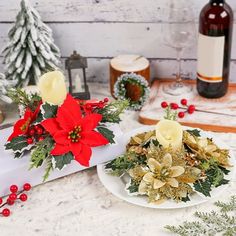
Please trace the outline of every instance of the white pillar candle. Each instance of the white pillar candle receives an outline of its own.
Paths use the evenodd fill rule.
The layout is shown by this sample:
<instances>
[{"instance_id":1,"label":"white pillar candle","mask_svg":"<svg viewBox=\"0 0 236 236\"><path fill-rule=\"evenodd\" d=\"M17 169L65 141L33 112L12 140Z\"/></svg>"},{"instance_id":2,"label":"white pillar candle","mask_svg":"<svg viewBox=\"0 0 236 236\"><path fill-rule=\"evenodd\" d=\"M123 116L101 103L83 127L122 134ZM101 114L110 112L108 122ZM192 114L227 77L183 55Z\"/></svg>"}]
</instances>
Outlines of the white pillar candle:
<instances>
[{"instance_id":1,"label":"white pillar candle","mask_svg":"<svg viewBox=\"0 0 236 236\"><path fill-rule=\"evenodd\" d=\"M54 72L49 72L43 75L39 80L38 86L43 102L47 102L56 105L61 105L65 99L67 94L66 86L65 81L64 75L59 71L52 71Z\"/></svg>"},{"instance_id":2,"label":"white pillar candle","mask_svg":"<svg viewBox=\"0 0 236 236\"><path fill-rule=\"evenodd\" d=\"M111 60L111 66L116 70L127 73L128 72L138 72L147 69L149 66L149 62L145 57L138 55L119 55Z\"/></svg>"},{"instance_id":3,"label":"white pillar candle","mask_svg":"<svg viewBox=\"0 0 236 236\"><path fill-rule=\"evenodd\" d=\"M158 122L156 126L156 137L158 142L165 148L172 147L173 150L176 150L181 148L182 147L183 137L183 129L181 125L176 121L170 120L162 120Z\"/></svg>"},{"instance_id":4,"label":"white pillar candle","mask_svg":"<svg viewBox=\"0 0 236 236\"><path fill-rule=\"evenodd\" d=\"M148 81L150 80L150 64L148 60L144 57L139 55L121 55L112 59L110 63L110 82L111 94L114 95L114 85L117 80L122 74L129 73L135 73L142 76Z\"/></svg>"}]
</instances>

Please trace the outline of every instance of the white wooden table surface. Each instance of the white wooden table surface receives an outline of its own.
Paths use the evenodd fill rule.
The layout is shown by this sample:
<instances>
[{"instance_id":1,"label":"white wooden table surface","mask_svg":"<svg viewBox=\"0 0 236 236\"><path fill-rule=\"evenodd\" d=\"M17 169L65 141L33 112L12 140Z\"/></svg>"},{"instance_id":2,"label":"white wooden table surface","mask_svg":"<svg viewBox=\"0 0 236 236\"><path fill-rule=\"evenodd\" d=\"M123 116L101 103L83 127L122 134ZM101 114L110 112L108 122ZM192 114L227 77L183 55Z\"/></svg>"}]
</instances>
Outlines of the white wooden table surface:
<instances>
[{"instance_id":1,"label":"white wooden table surface","mask_svg":"<svg viewBox=\"0 0 236 236\"><path fill-rule=\"evenodd\" d=\"M134 236L171 235L162 228L167 224L178 224L186 220L192 220L194 211L209 211L215 208L213 204L214 200L226 200L236 192L236 182L232 183L223 196L196 207L177 210L158 210L142 208L137 206L131 205L118 199L107 191L100 182L96 172L96 168L92 168L87 170L33 188L29 195L29 201L23 204L19 203L12 207L12 213L11 217L7 218L0 217L0 235L3 236L27 235L32 236L73 236L77 235L82 236L111 236L123 236L130 235ZM124 132L141 126L137 121L137 113L131 112L127 112L123 117L121 127ZM99 91L99 94L92 93L97 97L101 97L108 96L108 85L94 84L91 87L91 91ZM219 136L236 150L235 142L236 138L236 134L219 134ZM13 120L15 116L11 114L5 122Z\"/></svg>"}]
</instances>

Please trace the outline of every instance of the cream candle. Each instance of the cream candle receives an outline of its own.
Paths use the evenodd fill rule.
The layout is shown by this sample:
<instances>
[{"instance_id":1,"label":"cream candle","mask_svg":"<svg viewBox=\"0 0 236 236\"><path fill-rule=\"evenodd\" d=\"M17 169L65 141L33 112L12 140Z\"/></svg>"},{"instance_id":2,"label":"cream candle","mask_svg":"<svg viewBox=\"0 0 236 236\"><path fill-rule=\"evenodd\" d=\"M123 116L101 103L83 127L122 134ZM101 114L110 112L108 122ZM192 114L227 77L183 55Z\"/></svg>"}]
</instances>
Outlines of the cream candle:
<instances>
[{"instance_id":1,"label":"cream candle","mask_svg":"<svg viewBox=\"0 0 236 236\"><path fill-rule=\"evenodd\" d=\"M111 60L110 65L110 80L111 92L113 95L113 90L115 82L117 81L118 77L125 73L134 73L138 74L142 76L148 81L150 80L150 64L148 60L144 57L139 55L119 55Z\"/></svg>"},{"instance_id":2,"label":"cream candle","mask_svg":"<svg viewBox=\"0 0 236 236\"><path fill-rule=\"evenodd\" d=\"M56 105L61 105L65 99L67 94L66 86L65 81L64 75L59 71L52 71L54 72L49 72L43 75L39 80L38 86L43 102L47 102Z\"/></svg>"},{"instance_id":3,"label":"cream candle","mask_svg":"<svg viewBox=\"0 0 236 236\"><path fill-rule=\"evenodd\" d=\"M174 151L182 147L183 133L183 129L181 125L176 121L170 120L162 120L156 124L156 137L158 142L165 148L172 147Z\"/></svg>"}]
</instances>

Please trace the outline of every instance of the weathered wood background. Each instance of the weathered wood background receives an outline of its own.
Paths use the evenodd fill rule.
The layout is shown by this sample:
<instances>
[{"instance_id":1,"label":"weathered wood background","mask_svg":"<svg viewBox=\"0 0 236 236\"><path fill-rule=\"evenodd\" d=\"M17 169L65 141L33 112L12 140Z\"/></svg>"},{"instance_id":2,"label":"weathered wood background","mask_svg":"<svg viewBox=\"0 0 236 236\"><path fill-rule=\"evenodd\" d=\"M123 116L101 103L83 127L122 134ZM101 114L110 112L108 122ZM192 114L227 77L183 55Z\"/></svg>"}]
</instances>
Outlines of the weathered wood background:
<instances>
[{"instance_id":1,"label":"weathered wood background","mask_svg":"<svg viewBox=\"0 0 236 236\"><path fill-rule=\"evenodd\" d=\"M174 59L176 54L174 50L164 45L163 38L168 21L163 13L163 9L169 8L173 5L188 4L193 6L196 22L196 35L197 33L197 23L200 10L208 0L105 0L31 0L32 4L40 13L44 21L53 29L55 41L61 50L62 56L62 65L67 56L75 49L84 56L89 57L89 66L88 75L90 80L96 81L107 82L109 78L108 73L108 66L110 58L123 53L131 53L140 54L150 59L152 66L152 76L163 77L172 77L176 69L177 65ZM7 43L7 34L9 29L13 23L20 6L20 0L0 0L0 49ZM191 78L195 78L196 68L196 41L192 47L184 51L182 56L183 60L183 73ZM236 81L236 45L233 41L232 65L231 70L231 81ZM234 10L236 10L236 0L227 0ZM234 40L236 37L236 29L234 32ZM3 72L2 62L0 68ZM0 62L2 61L2 57L0 57Z\"/></svg>"}]
</instances>

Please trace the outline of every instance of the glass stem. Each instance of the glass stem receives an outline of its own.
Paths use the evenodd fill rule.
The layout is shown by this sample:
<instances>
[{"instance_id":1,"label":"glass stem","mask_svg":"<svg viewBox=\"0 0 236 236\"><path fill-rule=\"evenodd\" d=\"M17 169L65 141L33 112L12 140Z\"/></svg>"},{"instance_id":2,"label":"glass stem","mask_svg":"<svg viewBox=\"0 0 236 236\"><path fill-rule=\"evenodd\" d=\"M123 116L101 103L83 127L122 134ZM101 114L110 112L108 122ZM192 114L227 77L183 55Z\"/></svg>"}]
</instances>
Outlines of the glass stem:
<instances>
[{"instance_id":1,"label":"glass stem","mask_svg":"<svg viewBox=\"0 0 236 236\"><path fill-rule=\"evenodd\" d=\"M177 52L177 57L178 69L176 77L176 82L179 86L180 85L182 81L181 76L181 55L180 57L181 53L181 49L178 49Z\"/></svg>"}]
</instances>

